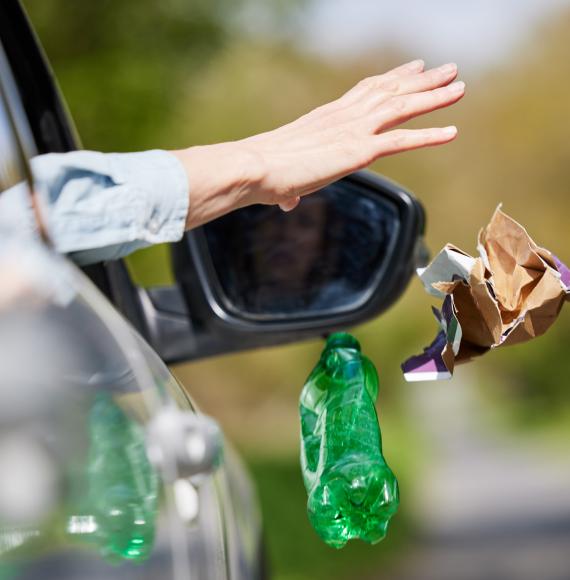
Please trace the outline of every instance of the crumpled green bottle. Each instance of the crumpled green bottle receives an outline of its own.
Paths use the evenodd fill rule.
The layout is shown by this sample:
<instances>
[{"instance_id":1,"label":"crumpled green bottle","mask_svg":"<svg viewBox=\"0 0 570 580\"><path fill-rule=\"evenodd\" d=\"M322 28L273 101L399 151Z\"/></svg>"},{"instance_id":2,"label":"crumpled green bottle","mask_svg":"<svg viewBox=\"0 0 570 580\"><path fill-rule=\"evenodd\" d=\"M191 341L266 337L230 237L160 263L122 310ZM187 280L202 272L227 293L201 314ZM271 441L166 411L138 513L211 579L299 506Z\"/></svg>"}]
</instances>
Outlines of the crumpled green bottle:
<instances>
[{"instance_id":1,"label":"crumpled green bottle","mask_svg":"<svg viewBox=\"0 0 570 580\"><path fill-rule=\"evenodd\" d=\"M362 354L358 341L348 333L336 333L329 336L320 359L303 388L300 399L301 435L301 466L308 497L307 509L310 522L320 537L329 545L341 549L349 540L359 538L371 544L379 542L386 536L389 520L396 513L399 503L398 483L382 454L381 434L375 407L379 384L376 370L372 362Z\"/></svg>"},{"instance_id":2,"label":"crumpled green bottle","mask_svg":"<svg viewBox=\"0 0 570 580\"><path fill-rule=\"evenodd\" d=\"M154 542L158 502L159 479L156 471L147 458L144 432L141 426L127 415L115 402L110 394L99 394L91 409L89 419L90 448L86 468L87 486L79 515L72 516L68 524L68 532L78 534L97 545L100 553L107 561L118 562L126 560L143 561L150 555Z\"/></svg>"}]
</instances>

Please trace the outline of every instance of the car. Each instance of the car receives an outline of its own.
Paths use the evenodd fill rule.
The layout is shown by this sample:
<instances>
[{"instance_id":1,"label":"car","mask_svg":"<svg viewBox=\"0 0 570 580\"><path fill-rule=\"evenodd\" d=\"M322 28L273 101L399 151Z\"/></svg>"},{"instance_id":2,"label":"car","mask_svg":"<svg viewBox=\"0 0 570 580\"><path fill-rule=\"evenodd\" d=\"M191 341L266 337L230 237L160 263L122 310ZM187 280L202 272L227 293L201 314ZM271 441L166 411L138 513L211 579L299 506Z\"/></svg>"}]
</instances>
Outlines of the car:
<instances>
[{"instance_id":1,"label":"car","mask_svg":"<svg viewBox=\"0 0 570 580\"><path fill-rule=\"evenodd\" d=\"M17 190L30 201L37 236L22 236L17 223L0 223L0 578L113 579L144 578L261 580L268 577L262 521L254 487L244 465L214 419L203 414L191 399L191 387L178 384L167 364L322 336L375 317L393 304L405 289L416 267L427 261L423 238L425 218L421 204L404 188L370 172L359 172L326 187L288 215L268 206L246 207L190 232L171 249L176 285L144 289L134 284L122 259L80 268L54 250L49 238L49 216L34 191L30 160L38 155L75 150L81 145L41 47L18 0L2 0L0 24L0 199Z\"/></svg>"}]
</instances>

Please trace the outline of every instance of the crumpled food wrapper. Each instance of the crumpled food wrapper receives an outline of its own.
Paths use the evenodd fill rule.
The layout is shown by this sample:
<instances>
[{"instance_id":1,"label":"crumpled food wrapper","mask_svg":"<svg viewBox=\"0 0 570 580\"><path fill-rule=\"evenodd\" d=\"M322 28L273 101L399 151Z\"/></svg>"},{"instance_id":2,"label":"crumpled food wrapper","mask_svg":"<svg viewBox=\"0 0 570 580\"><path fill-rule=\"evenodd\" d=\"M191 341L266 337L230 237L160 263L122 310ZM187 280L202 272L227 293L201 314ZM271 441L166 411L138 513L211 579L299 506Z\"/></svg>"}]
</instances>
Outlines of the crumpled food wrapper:
<instances>
[{"instance_id":1,"label":"crumpled food wrapper","mask_svg":"<svg viewBox=\"0 0 570 580\"><path fill-rule=\"evenodd\" d=\"M479 232L477 249L480 257L473 257L451 244L446 245L426 268L417 271L428 293L443 299L441 311L433 308L440 330L433 342L419 355L411 357L402 364L405 380L410 381L448 379L452 376L455 364L469 360L494 348L525 342L545 333L557 318L564 301L570 299L570 269L553 254L535 243L521 225L503 212L499 205L488 225Z\"/></svg>"}]
</instances>

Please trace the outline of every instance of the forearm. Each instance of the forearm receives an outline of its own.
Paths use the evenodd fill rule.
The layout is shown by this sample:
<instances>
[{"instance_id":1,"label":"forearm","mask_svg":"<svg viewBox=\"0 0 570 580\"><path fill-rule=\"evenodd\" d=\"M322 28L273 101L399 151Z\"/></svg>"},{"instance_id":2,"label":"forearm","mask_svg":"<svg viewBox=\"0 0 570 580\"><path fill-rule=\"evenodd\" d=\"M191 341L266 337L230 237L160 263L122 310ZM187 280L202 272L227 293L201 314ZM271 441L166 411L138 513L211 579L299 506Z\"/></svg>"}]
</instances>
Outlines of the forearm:
<instances>
[{"instance_id":1,"label":"forearm","mask_svg":"<svg viewBox=\"0 0 570 580\"><path fill-rule=\"evenodd\" d=\"M253 152L241 141L202 146L197 146L171 152L181 163L187 175L190 199L186 225L187 230L199 226L238 208L250 205L263 180L263 163L261 157Z\"/></svg>"}]
</instances>

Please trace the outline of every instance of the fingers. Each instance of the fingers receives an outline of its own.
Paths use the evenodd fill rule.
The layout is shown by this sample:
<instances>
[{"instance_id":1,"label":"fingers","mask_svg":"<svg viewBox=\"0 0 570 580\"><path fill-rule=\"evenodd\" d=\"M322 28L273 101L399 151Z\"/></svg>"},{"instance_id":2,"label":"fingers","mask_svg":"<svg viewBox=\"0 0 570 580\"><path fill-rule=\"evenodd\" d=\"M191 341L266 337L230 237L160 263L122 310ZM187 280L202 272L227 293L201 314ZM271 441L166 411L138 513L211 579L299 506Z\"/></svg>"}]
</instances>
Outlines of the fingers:
<instances>
[{"instance_id":1,"label":"fingers","mask_svg":"<svg viewBox=\"0 0 570 580\"><path fill-rule=\"evenodd\" d=\"M465 83L460 80L448 86L425 92L417 93L398 97L394 97L393 101L380 108L375 116L372 125L374 132L384 131L409 120L417 116L431 112L448 106L460 100L465 95Z\"/></svg>"},{"instance_id":2,"label":"fingers","mask_svg":"<svg viewBox=\"0 0 570 580\"><path fill-rule=\"evenodd\" d=\"M369 77L362 80L341 97L342 103L353 103L358 101L372 89L377 88L383 85L392 85L396 86L397 81L400 77L419 74L424 70L425 64L423 60L418 59L397 67L383 74Z\"/></svg>"},{"instance_id":3,"label":"fingers","mask_svg":"<svg viewBox=\"0 0 570 580\"><path fill-rule=\"evenodd\" d=\"M416 73L423 72L425 64L423 60L417 59L394 68L379 76L384 78L389 77L397 77L403 75L408 75Z\"/></svg>"},{"instance_id":4,"label":"fingers","mask_svg":"<svg viewBox=\"0 0 570 580\"><path fill-rule=\"evenodd\" d=\"M399 66L382 74L369 77L362 80L355 86L360 87L368 88L381 85L384 83L388 84L395 81L400 78L419 74L423 72L425 64L423 60L418 59Z\"/></svg>"},{"instance_id":5,"label":"fingers","mask_svg":"<svg viewBox=\"0 0 570 580\"><path fill-rule=\"evenodd\" d=\"M395 95L403 95L432 90L439 87L446 86L456 78L458 72L456 63L449 63L439 67L419 74L403 76L394 81L392 87L386 86L384 90L387 90Z\"/></svg>"},{"instance_id":6,"label":"fingers","mask_svg":"<svg viewBox=\"0 0 570 580\"><path fill-rule=\"evenodd\" d=\"M360 82L367 90L363 95L366 100L368 108L372 109L385 102L389 99L397 96L410 94L427 91L445 86L452 82L457 76L457 65L450 63L434 69L416 74L388 78L384 76L371 77Z\"/></svg>"},{"instance_id":7,"label":"fingers","mask_svg":"<svg viewBox=\"0 0 570 580\"><path fill-rule=\"evenodd\" d=\"M457 129L454 125L448 127L411 130L400 129L381 134L381 135L374 137L373 154L375 159L385 156L393 154L425 147L440 145L452 141L457 135Z\"/></svg>"}]
</instances>

